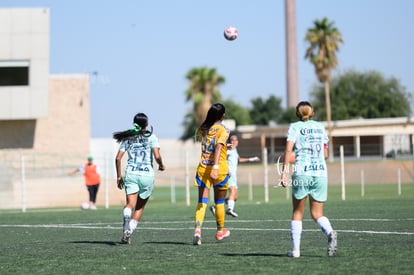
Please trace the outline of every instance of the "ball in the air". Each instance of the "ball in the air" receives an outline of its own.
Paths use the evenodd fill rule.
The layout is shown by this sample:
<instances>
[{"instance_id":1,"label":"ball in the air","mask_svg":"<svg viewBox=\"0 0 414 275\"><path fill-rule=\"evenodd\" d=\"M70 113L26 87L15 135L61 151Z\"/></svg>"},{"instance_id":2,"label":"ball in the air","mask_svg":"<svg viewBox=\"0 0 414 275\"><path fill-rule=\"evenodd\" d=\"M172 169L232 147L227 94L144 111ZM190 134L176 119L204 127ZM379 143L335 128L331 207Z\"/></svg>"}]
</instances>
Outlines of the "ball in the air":
<instances>
[{"instance_id":1,"label":"ball in the air","mask_svg":"<svg viewBox=\"0 0 414 275\"><path fill-rule=\"evenodd\" d=\"M225 28L224 32L224 36L226 40L232 41L236 39L238 36L238 31L236 27L230 26L226 28Z\"/></svg>"}]
</instances>

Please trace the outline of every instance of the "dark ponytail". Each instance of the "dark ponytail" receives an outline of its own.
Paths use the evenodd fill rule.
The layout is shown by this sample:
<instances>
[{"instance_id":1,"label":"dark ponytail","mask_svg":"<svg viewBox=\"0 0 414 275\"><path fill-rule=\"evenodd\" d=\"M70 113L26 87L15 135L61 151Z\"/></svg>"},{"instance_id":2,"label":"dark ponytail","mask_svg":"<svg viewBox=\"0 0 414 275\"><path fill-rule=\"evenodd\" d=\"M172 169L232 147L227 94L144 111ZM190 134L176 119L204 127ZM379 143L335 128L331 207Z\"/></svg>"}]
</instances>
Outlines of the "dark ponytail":
<instances>
[{"instance_id":1,"label":"dark ponytail","mask_svg":"<svg viewBox=\"0 0 414 275\"><path fill-rule=\"evenodd\" d=\"M223 118L223 116L225 113L225 107L223 104L219 103L214 103L210 108L204 121L199 128L199 132L200 132L204 135L211 127L214 123Z\"/></svg>"},{"instance_id":2,"label":"dark ponytail","mask_svg":"<svg viewBox=\"0 0 414 275\"><path fill-rule=\"evenodd\" d=\"M126 139L129 139L141 136L150 137L153 131L152 126L150 132L146 129L148 125L148 117L143 113L139 113L134 116L134 118L133 122L134 128L123 131L115 132L113 134L113 138L118 141L116 142L121 142Z\"/></svg>"}]
</instances>

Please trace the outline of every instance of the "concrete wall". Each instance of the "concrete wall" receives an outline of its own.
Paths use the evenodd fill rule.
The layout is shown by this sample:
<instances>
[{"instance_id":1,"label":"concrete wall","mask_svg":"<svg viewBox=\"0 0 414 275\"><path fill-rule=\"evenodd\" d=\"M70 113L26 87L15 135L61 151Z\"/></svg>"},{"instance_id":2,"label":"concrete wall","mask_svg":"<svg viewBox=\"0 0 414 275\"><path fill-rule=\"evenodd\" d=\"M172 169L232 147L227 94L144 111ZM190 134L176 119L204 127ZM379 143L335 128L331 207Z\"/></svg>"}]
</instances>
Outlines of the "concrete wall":
<instances>
[{"instance_id":1,"label":"concrete wall","mask_svg":"<svg viewBox=\"0 0 414 275\"><path fill-rule=\"evenodd\" d=\"M0 86L0 120L5 119L5 120L18 119L23 120L47 117L48 113L48 88L49 66L49 10L45 8L15 8L11 9L0 9L0 65L4 62L8 63L19 62L27 63L29 68L29 85L19 86Z\"/></svg>"},{"instance_id":2,"label":"concrete wall","mask_svg":"<svg viewBox=\"0 0 414 275\"><path fill-rule=\"evenodd\" d=\"M89 154L90 146L90 109L89 86L89 79L88 75L51 75L49 82L49 113L47 118L38 119L35 133L34 150L38 152L79 154L83 155L83 159Z\"/></svg>"},{"instance_id":3,"label":"concrete wall","mask_svg":"<svg viewBox=\"0 0 414 275\"><path fill-rule=\"evenodd\" d=\"M90 152L90 119L89 80L88 75L55 75L50 77L49 82L48 105L48 117L34 120L0 120L0 131L2 134L2 138L0 142L0 153L5 150L11 157L13 154L30 153L69 154L82 156L82 161Z\"/></svg>"},{"instance_id":4,"label":"concrete wall","mask_svg":"<svg viewBox=\"0 0 414 275\"><path fill-rule=\"evenodd\" d=\"M87 75L54 75L49 78L48 109L48 117L34 120L14 120L0 121L0 132L2 136L0 140L0 205L7 208L13 207L22 200L15 195L22 196L19 190L21 182L21 170L23 159L25 163L26 179L29 194L28 201L34 206L46 205L71 204L70 200L78 201L74 192L79 188L65 182L71 181L75 179L66 179L65 176L68 171L83 164L90 153L90 122L89 79ZM50 199L39 204L33 200L43 200ZM82 186L83 177L76 181ZM82 197L86 191L82 190ZM60 192L59 195L53 192Z\"/></svg>"}]
</instances>

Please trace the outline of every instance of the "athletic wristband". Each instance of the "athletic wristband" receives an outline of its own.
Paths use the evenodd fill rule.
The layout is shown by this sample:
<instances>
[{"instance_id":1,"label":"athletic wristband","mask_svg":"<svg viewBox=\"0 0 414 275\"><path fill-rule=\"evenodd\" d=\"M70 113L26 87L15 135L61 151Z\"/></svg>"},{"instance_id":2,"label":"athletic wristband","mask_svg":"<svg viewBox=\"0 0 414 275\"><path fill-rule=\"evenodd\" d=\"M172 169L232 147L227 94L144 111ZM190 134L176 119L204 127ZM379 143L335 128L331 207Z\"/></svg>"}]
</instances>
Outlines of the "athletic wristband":
<instances>
[{"instance_id":1,"label":"athletic wristband","mask_svg":"<svg viewBox=\"0 0 414 275\"><path fill-rule=\"evenodd\" d=\"M213 165L213 169L218 170L219 169L219 165Z\"/></svg>"}]
</instances>

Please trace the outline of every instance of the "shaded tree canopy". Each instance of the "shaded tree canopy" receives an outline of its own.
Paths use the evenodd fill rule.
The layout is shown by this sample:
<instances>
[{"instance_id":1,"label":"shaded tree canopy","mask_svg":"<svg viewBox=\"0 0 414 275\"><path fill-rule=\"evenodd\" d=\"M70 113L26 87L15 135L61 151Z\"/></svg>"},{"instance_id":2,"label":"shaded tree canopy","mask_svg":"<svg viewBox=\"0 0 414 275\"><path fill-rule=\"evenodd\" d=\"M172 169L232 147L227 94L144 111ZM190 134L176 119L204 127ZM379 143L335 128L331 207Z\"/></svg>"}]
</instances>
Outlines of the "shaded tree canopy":
<instances>
[{"instance_id":1,"label":"shaded tree canopy","mask_svg":"<svg viewBox=\"0 0 414 275\"><path fill-rule=\"evenodd\" d=\"M194 138L196 131L196 129L200 126L196 124L194 113L192 110L189 110L185 115L184 120L182 124L184 128L184 132L182 134L180 138L180 140L184 141L190 139Z\"/></svg>"},{"instance_id":2,"label":"shaded tree canopy","mask_svg":"<svg viewBox=\"0 0 414 275\"><path fill-rule=\"evenodd\" d=\"M250 115L252 123L258 125L268 125L270 121L278 122L280 120L283 110L281 106L281 99L276 97L272 95L266 100L261 99L263 98L258 97L251 100L252 106L250 110Z\"/></svg>"},{"instance_id":3,"label":"shaded tree canopy","mask_svg":"<svg viewBox=\"0 0 414 275\"><path fill-rule=\"evenodd\" d=\"M281 113L281 115L278 121L279 124L289 124L298 120L298 119L296 115L296 109L295 107L291 107L286 109Z\"/></svg>"},{"instance_id":4,"label":"shaded tree canopy","mask_svg":"<svg viewBox=\"0 0 414 275\"><path fill-rule=\"evenodd\" d=\"M341 120L357 118L380 118L409 116L411 112L410 102L411 96L395 77L386 78L378 71L359 72L354 70L349 70L331 79L331 102L333 107L332 120ZM326 116L324 89L321 85L315 85L311 92L312 102L315 108L318 119L325 120Z\"/></svg>"},{"instance_id":5,"label":"shaded tree canopy","mask_svg":"<svg viewBox=\"0 0 414 275\"><path fill-rule=\"evenodd\" d=\"M220 101L225 105L226 109L226 112L225 119L233 119L236 121L236 125L246 125L251 124L251 120L250 116L249 109L245 107L238 103L237 103L230 99Z\"/></svg>"}]
</instances>

